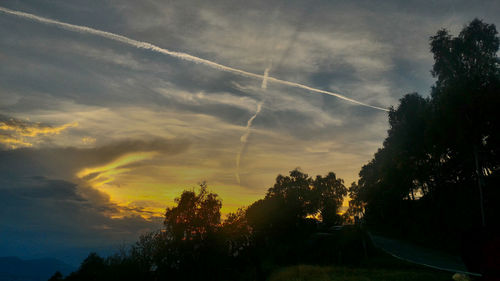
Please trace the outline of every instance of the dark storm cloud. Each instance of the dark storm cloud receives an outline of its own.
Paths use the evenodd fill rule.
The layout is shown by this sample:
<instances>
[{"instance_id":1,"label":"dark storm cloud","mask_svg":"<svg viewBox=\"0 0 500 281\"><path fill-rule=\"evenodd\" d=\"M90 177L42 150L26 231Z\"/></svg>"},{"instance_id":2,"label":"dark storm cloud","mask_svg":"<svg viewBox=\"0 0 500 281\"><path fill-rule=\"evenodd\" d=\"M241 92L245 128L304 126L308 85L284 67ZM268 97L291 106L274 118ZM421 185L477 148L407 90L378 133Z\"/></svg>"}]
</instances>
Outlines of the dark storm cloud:
<instances>
[{"instance_id":1,"label":"dark storm cloud","mask_svg":"<svg viewBox=\"0 0 500 281\"><path fill-rule=\"evenodd\" d=\"M85 200L76 193L76 185L65 181L59 180L52 180L39 176L35 176L24 180L28 182L28 183L18 190L15 191L20 191L18 194L25 198L42 199L46 199L48 198L58 200L83 201ZM5 186L9 186L9 184L5 184Z\"/></svg>"},{"instance_id":2,"label":"dark storm cloud","mask_svg":"<svg viewBox=\"0 0 500 281\"><path fill-rule=\"evenodd\" d=\"M189 146L184 142L179 142L157 139L148 141L138 140L130 140L89 149L69 148L46 148L38 149L30 148L0 151L0 234L2 238L0 244L0 252L5 255L43 256L43 251L63 252L78 245L83 246L90 250L100 247L132 242L143 232L159 228L160 224L158 220L148 221L137 215L129 215L122 218L110 218L117 212L130 212L137 214L148 212L139 207L123 207L111 202L109 196L81 182L73 183L75 171L87 165L96 165L105 163L127 153L146 151L154 151L164 154L172 155L181 153Z\"/></svg>"},{"instance_id":3,"label":"dark storm cloud","mask_svg":"<svg viewBox=\"0 0 500 281\"><path fill-rule=\"evenodd\" d=\"M80 245L85 247L87 251L104 246L115 246L120 243L134 241L142 232L159 228L160 224L156 221L147 221L138 216L132 216L119 219L111 219L108 214L113 212L119 207L110 202L106 196L89 187L79 187L71 182L40 177L19 177L0 180L0 244L0 252L4 255L39 256L46 256L48 252L62 252Z\"/></svg>"}]
</instances>

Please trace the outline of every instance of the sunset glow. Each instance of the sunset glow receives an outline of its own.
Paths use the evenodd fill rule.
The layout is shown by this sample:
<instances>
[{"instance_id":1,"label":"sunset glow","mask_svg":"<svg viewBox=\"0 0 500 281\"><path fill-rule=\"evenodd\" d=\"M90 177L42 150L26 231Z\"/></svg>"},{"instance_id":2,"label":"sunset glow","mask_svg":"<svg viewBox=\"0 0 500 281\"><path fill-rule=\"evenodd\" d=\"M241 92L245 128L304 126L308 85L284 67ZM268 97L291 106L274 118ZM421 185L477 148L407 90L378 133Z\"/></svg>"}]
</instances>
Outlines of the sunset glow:
<instances>
[{"instance_id":1,"label":"sunset glow","mask_svg":"<svg viewBox=\"0 0 500 281\"><path fill-rule=\"evenodd\" d=\"M313 178L333 172L348 187L359 179L359 173L383 144L389 129L388 112L406 93L419 92L426 98L435 80L429 71L433 63L428 38L443 26L455 33L473 16L481 15L490 22L500 21L498 5L486 4L482 8L459 4L453 9L439 2L409 14L412 5L389 2L385 5L366 3L360 6L349 1L252 1L237 3L190 0L176 3L169 1L6 1L0 3L0 198L0 253L38 257L60 256L69 248L92 249L134 241L141 233L162 228L166 209L173 206L184 190L198 191L205 182L209 191L217 194L222 202L222 218L264 197L279 175L287 175L296 168ZM349 204L346 198L339 212L344 213Z\"/></svg>"}]
</instances>

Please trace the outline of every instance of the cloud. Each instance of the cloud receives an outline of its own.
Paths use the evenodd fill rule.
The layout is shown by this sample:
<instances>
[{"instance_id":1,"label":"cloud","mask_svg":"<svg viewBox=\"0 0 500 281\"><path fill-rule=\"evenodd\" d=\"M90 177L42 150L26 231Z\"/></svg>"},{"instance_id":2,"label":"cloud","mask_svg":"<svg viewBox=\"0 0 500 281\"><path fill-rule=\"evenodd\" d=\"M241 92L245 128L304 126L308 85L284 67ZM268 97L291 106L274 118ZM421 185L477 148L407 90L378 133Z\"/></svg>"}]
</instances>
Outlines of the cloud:
<instances>
[{"instance_id":1,"label":"cloud","mask_svg":"<svg viewBox=\"0 0 500 281\"><path fill-rule=\"evenodd\" d=\"M78 122L69 123L58 126L52 126L50 125L21 120L0 115L0 147L2 146L6 148L13 149L21 147L31 147L35 143L40 142L40 136L58 135L63 131L69 128L78 126Z\"/></svg>"},{"instance_id":2,"label":"cloud","mask_svg":"<svg viewBox=\"0 0 500 281\"><path fill-rule=\"evenodd\" d=\"M95 147L90 148L86 147L79 148L75 147L59 147L31 148L21 148L14 150L0 151L0 178L7 177L19 177L28 175L53 177L71 180L77 179L76 174L84 168L97 166L109 163L127 155L138 153L153 153L171 155L182 153L189 147L189 143L185 140L170 140L159 138L154 139L144 140L131 139L118 141Z\"/></svg>"},{"instance_id":3,"label":"cloud","mask_svg":"<svg viewBox=\"0 0 500 281\"><path fill-rule=\"evenodd\" d=\"M249 120L247 121L246 130L244 134L240 137L241 145L241 147L236 156L236 171L235 176L239 186L240 183L241 185L240 175L239 177L240 168L240 164L242 155L245 149L247 144L248 138L250 135L251 131L250 131L253 121L258 115L261 111L262 107L264 103L264 100L263 100L257 104L257 106L255 114L251 116ZM267 87L267 80L271 65L266 68L264 72L264 76L261 85L261 89L266 91Z\"/></svg>"},{"instance_id":4,"label":"cloud","mask_svg":"<svg viewBox=\"0 0 500 281\"><path fill-rule=\"evenodd\" d=\"M142 232L160 228L162 212L157 212L166 208L167 202L151 202L139 199L135 202L119 202L104 190L97 189L92 180L99 176L110 176L114 170L127 169L133 171L138 163L137 155L172 155L183 153L189 146L186 141L158 139L146 140L125 140L91 148L62 147L22 148L0 151L0 234L3 238L0 244L0 251L4 254L22 254L30 256L42 255L49 250L62 252L78 245L90 249L135 241ZM90 180L79 178L78 171L83 178L90 176Z\"/></svg>"},{"instance_id":5,"label":"cloud","mask_svg":"<svg viewBox=\"0 0 500 281\"><path fill-rule=\"evenodd\" d=\"M54 25L67 30L91 34L99 36L133 46L142 49L149 50L184 60L200 64L219 70L251 78L264 79L262 80L299 88L304 89L308 91L332 96L359 105L364 106L383 111L388 111L388 109L377 106L371 105L365 103L334 92L319 89L306 85L279 79L265 75L261 75L236 68L224 65L205 59L182 52L172 51L157 46L150 43L136 40L120 35L84 26L75 25L62 22L42 17L27 13L16 11L0 7L0 11L8 14L35 21L45 24Z\"/></svg>"},{"instance_id":6,"label":"cloud","mask_svg":"<svg viewBox=\"0 0 500 281\"><path fill-rule=\"evenodd\" d=\"M14 149L20 147L29 147L33 145L18 138L14 137L9 134L5 134L3 131L1 134L0 132L0 144L6 148Z\"/></svg>"},{"instance_id":7,"label":"cloud","mask_svg":"<svg viewBox=\"0 0 500 281\"><path fill-rule=\"evenodd\" d=\"M127 210L127 205L135 200L121 200L134 190L120 187L115 193L108 193L107 186L120 186L119 182L120 178L129 174L133 175L143 160L150 160L154 156L170 157L174 155L183 153L190 145L185 141L158 139L150 140L128 140L91 148L60 147L32 148L23 148L12 150L0 151L0 180L9 178L13 181L27 177L39 177L64 180L69 182L73 182L82 188L87 187L106 195L108 200L121 208L115 208L114 212L108 215L115 217L121 217L133 214L149 218L163 212L160 208L139 210L138 208ZM141 200L139 196L136 200ZM151 211L156 212L151 215Z\"/></svg>"},{"instance_id":8,"label":"cloud","mask_svg":"<svg viewBox=\"0 0 500 281\"><path fill-rule=\"evenodd\" d=\"M107 196L89 187L80 186L68 181L43 177L37 177L19 177L0 180L0 234L2 238L0 242L0 250L4 255L45 256L50 252L67 252L65 256L72 256L67 251L79 245L89 250L104 246L116 247L121 243L129 243L135 240L143 232L160 228L160 221L148 221L136 215L125 216L118 219L112 219L109 215L115 213L121 208L110 202Z\"/></svg>"},{"instance_id":9,"label":"cloud","mask_svg":"<svg viewBox=\"0 0 500 281\"><path fill-rule=\"evenodd\" d=\"M158 152L145 152L139 153L129 153L122 155L116 159L109 163L102 165L91 167L87 167L81 170L77 173L77 177L84 180L93 186L97 188L109 183L112 183L119 175L130 171L130 168L126 168L135 163L144 161L145 160L149 160L156 156Z\"/></svg>"},{"instance_id":10,"label":"cloud","mask_svg":"<svg viewBox=\"0 0 500 281\"><path fill-rule=\"evenodd\" d=\"M249 120L247 121L247 125L245 129L245 133L240 137L241 145L241 147L236 156L236 172L235 176L238 183L239 184L241 183L239 174L240 170L240 166L241 158L242 156L248 141L248 137L249 137L251 132L251 128L253 121L261 111L263 103L264 102L260 102L257 106L257 108L255 114L251 116ZM263 85L265 85L265 78L263 81Z\"/></svg>"},{"instance_id":11,"label":"cloud","mask_svg":"<svg viewBox=\"0 0 500 281\"><path fill-rule=\"evenodd\" d=\"M94 145L97 140L96 138L88 136L86 136L81 139L82 143L92 145L93 143Z\"/></svg>"}]
</instances>

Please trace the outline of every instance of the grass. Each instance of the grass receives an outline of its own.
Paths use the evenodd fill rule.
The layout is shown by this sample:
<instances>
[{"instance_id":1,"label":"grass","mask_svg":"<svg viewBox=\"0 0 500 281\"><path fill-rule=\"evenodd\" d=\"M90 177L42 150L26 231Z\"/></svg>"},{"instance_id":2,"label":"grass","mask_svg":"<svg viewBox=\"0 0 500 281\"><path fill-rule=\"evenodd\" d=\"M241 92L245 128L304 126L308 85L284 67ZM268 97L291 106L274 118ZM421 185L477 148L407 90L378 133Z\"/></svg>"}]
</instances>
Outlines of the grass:
<instances>
[{"instance_id":1,"label":"grass","mask_svg":"<svg viewBox=\"0 0 500 281\"><path fill-rule=\"evenodd\" d=\"M275 272L270 276L269 281L355 281L418 281L422 280L429 281L438 281L451 280L452 273L431 271L432 270L404 270L365 268L330 266L300 265L283 268Z\"/></svg>"},{"instance_id":2,"label":"grass","mask_svg":"<svg viewBox=\"0 0 500 281\"><path fill-rule=\"evenodd\" d=\"M281 268L273 272L270 276L269 281L358 281L447 281L452 280L453 273L440 271L408 263L397 259L379 251L376 256L368 259L358 266L330 266L308 265L298 265Z\"/></svg>"},{"instance_id":3,"label":"grass","mask_svg":"<svg viewBox=\"0 0 500 281\"><path fill-rule=\"evenodd\" d=\"M270 272L268 280L275 281L377 281L451 281L454 273L441 271L400 260L376 248L368 237L366 231L356 227L344 227L340 232L336 232L334 236L316 240L308 247L318 256L304 264L293 265L275 268ZM341 251L343 259L341 260L335 258L337 251ZM363 239L366 243L366 248L361 247Z\"/></svg>"}]
</instances>

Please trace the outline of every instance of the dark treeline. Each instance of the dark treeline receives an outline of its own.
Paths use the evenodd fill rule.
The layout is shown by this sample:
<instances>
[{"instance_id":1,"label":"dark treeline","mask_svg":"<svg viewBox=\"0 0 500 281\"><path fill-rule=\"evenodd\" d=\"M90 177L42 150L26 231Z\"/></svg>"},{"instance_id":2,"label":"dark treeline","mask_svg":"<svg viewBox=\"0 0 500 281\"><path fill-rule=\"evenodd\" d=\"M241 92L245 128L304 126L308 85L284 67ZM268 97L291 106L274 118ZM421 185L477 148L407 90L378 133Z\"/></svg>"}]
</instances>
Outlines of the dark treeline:
<instances>
[{"instance_id":1,"label":"dark treeline","mask_svg":"<svg viewBox=\"0 0 500 281\"><path fill-rule=\"evenodd\" d=\"M351 251L358 246L343 240L342 246L332 243L327 251L320 251L311 236L321 227L325 228L342 223L342 216L337 214L348 191L341 180L332 172L326 175L312 178L297 169L290 172L289 176L279 175L273 187L269 188L265 198L257 201L247 208L242 208L230 214L222 222L220 210L223 204L217 194L208 191L206 184L201 184L199 192L186 190L175 201L176 205L166 209L164 225L161 230L145 234L132 246L104 259L96 254L90 254L83 262L78 270L65 278L59 274L55 274L51 280L236 280L263 280L277 267L301 262L316 263L340 262L345 263L359 262L362 257L354 256L354 253L365 254L367 250ZM341 259L337 258L338 253L347 248L352 249ZM351 236L357 233L353 230Z\"/></svg>"},{"instance_id":2,"label":"dark treeline","mask_svg":"<svg viewBox=\"0 0 500 281\"><path fill-rule=\"evenodd\" d=\"M350 187L350 213L364 213L364 219L371 228L380 230L428 244L432 243L458 252L461 243L470 232L498 229L500 214L499 164L500 140L500 77L498 52L499 40L495 26L475 19L455 37L443 29L429 39L435 62L431 73L437 79L427 99L415 93L405 95L396 109L392 108L389 113L390 129L381 149L375 154L373 159L361 169L359 182Z\"/></svg>"}]
</instances>

